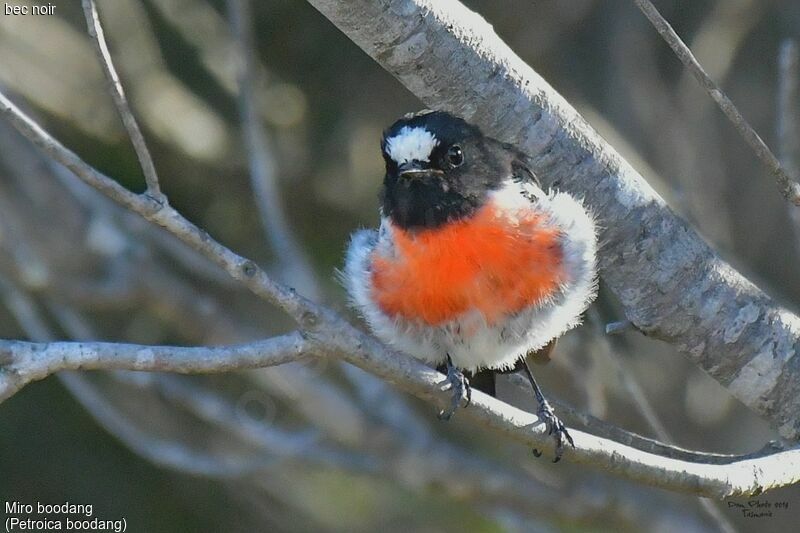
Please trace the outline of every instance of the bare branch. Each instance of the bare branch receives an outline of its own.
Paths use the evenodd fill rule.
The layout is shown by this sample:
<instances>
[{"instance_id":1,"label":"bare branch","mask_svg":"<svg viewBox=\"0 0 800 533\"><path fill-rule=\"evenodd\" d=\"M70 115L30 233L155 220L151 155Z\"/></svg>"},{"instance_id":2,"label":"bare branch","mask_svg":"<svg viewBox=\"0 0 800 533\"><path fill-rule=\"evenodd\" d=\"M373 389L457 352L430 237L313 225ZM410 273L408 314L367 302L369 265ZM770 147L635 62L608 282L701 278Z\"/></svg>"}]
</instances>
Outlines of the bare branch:
<instances>
[{"instance_id":1,"label":"bare branch","mask_svg":"<svg viewBox=\"0 0 800 533\"><path fill-rule=\"evenodd\" d=\"M393 431L391 451L382 445L378 454L361 452L357 455L327 447L319 448L302 435L285 438L263 424L244 421L214 394L196 387L181 388L176 398L199 416L261 446L268 453L278 453L278 462L265 457L251 458L225 458L196 451L178 442L153 436L140 429L110 403L90 382L73 373L62 373L60 377L63 384L103 427L136 453L157 464L195 474L216 477L256 476L266 469L279 467L288 454L314 464L342 468L361 473L395 477L399 482L418 487L421 482L451 491L459 498L466 496L480 505L495 501L532 515L592 522L600 512L632 498L621 492L604 492L604 499L591 498L587 504L580 504L585 498L573 498L568 495L552 494L552 487L543 486L530 478L529 469L509 469L502 465L473 458L471 454L434 438L423 428L416 428L426 435L416 435L403 423ZM41 340L53 338L30 297L8 283L0 286L7 305L28 334ZM64 306L50 303L49 308L69 334L79 339L88 339L96 336L81 317ZM629 501L620 517L625 522L643 523L663 509L644 509L640 500ZM398 406L391 405L381 415L381 424L397 420L388 415ZM163 379L175 381L175 378L153 376L143 381L161 384ZM143 379L130 379L133 373L126 373L125 379L141 386ZM169 397L175 398L175 388L159 389ZM630 517L630 508L641 509L637 517ZM368 404L382 403L379 398L370 398ZM528 496L533 493L538 495L533 502Z\"/></svg>"},{"instance_id":2,"label":"bare branch","mask_svg":"<svg viewBox=\"0 0 800 533\"><path fill-rule=\"evenodd\" d=\"M47 155L68 168L83 181L102 192L128 209L161 226L209 259L258 296L281 308L302 325L310 328L316 320L320 311L316 305L287 288L274 282L267 274L252 261L239 256L213 239L208 233L193 224L164 202L156 202L148 195L138 195L129 191L85 162L55 139L12 103L4 94L0 93L0 112L30 141L41 148Z\"/></svg>"},{"instance_id":3,"label":"bare branch","mask_svg":"<svg viewBox=\"0 0 800 533\"><path fill-rule=\"evenodd\" d=\"M560 188L582 198L599 220L601 243L599 265L602 278L624 307L627 319L646 335L671 343L750 408L774 423L785 438L796 439L800 434L800 367L792 357L800 351L800 318L774 302L722 259L682 219L676 217L642 177L544 80L508 48L481 17L456 2L429 2L425 0L391 0L379 3L368 0L309 0L319 11L430 107L452 111L481 126L487 134L517 145L530 156L529 163L544 184Z\"/></svg>"},{"instance_id":4,"label":"bare branch","mask_svg":"<svg viewBox=\"0 0 800 533\"><path fill-rule=\"evenodd\" d=\"M113 407L105 399L86 378L77 373L66 372L60 376L63 384L103 428L135 452L156 464L189 473L208 477L235 478L252 475L257 472L266 470L277 462L274 457L256 458L246 458L211 455L193 450L186 446L171 440L160 439L141 430Z\"/></svg>"},{"instance_id":5,"label":"bare branch","mask_svg":"<svg viewBox=\"0 0 800 533\"><path fill-rule=\"evenodd\" d=\"M298 333L246 345L214 348L188 348L102 343L33 343L17 341L0 341L0 398L5 398L27 382L64 369L119 369L182 372L215 372L279 364L293 360L312 351ZM768 456L720 464L695 463L653 455L576 430L571 430L576 448L566 450L564 457L577 463L601 466L608 471L663 488L717 498L743 494L753 494L800 481L800 449L779 452ZM338 353L342 357L391 381L419 397L443 406L450 400L449 392L440 390L441 375L410 358L387 350L371 339L365 338L364 343L352 353ZM539 418L475 390L470 408L463 410L464 415L477 423L532 447L552 449L553 442ZM321 352L331 354L330 347L318 346Z\"/></svg>"},{"instance_id":6,"label":"bare branch","mask_svg":"<svg viewBox=\"0 0 800 533\"><path fill-rule=\"evenodd\" d=\"M111 413L124 420L110 423L102 416L112 408L86 379L76 391L72 386L74 373L60 374L66 386L77 394L76 398L94 415L100 415L97 421L135 452L141 453L140 441L154 443L142 457L179 470L188 465L190 472L209 475L231 472L231 463L241 465L240 472L247 473L245 466L252 464L256 476L264 466L275 468L287 461L298 462L317 468L322 467L342 469L355 473L387 477L417 487L420 481L454 493L461 499L466 486L471 500L477 503L496 500L524 512L558 516L565 515L574 520L582 514L589 516L603 505L595 500L591 505L561 504L565 499L533 479L527 469L508 468L504 465L476 459L469 452L436 438L426 427L424 436L415 435L405 423L393 429L391 449L382 442L377 446L364 443L371 436L385 437L385 430L392 417L381 417L376 420L378 426L364 435L355 452L322 441L322 434L315 428L286 430L243 415L238 408L220 395L176 376L118 371L111 376L138 387L153 386L165 398L182 405L199 418L257 447L266 454L264 463L239 459L220 461L214 456L199 453L179 443L149 436L141 431L120 412ZM96 337L84 319L67 307L51 303L48 307L68 334L79 341ZM12 309L28 334L51 336L27 297L16 291L29 310L20 318L18 305ZM369 404L384 404L389 398L372 398ZM539 494L533 507L528 496L531 492ZM266 457L275 455L276 461L267 464ZM88 399L83 392L88 388L92 394ZM397 409L398 405L393 403L388 410ZM343 365L345 369L357 369L350 365ZM40 327L30 328L38 320ZM124 440L133 436L133 441ZM158 453L167 450L170 454Z\"/></svg>"},{"instance_id":7,"label":"bare branch","mask_svg":"<svg viewBox=\"0 0 800 533\"><path fill-rule=\"evenodd\" d=\"M264 233L269 240L286 282L295 285L307 298L316 299L321 295L315 275L306 255L300 246L288 223L280 199L275 156L258 113L255 82L256 68L252 30L252 17L249 0L228 0L227 3L238 56L237 74L239 94L238 100L244 138L250 164L250 178Z\"/></svg>"},{"instance_id":8,"label":"bare branch","mask_svg":"<svg viewBox=\"0 0 800 533\"><path fill-rule=\"evenodd\" d=\"M636 409L659 440L669 445L674 441L659 417L636 377L621 360L610 337L602 335L602 331L598 331L598 337L604 348L607 356L612 362L623 386L627 391ZM699 498L698 502L701 508L718 527L722 531L726 533L736 533L735 528L714 502L705 498ZM602 323L600 314L596 308L589 311L590 320L597 330L601 330Z\"/></svg>"},{"instance_id":9,"label":"bare branch","mask_svg":"<svg viewBox=\"0 0 800 533\"><path fill-rule=\"evenodd\" d=\"M50 340L49 329L40 316L34 306L33 302L20 291L8 280L0 273L0 298L8 309L15 317L28 336L40 340ZM2 388L0 388L0 398L2 398Z\"/></svg>"},{"instance_id":10,"label":"bare branch","mask_svg":"<svg viewBox=\"0 0 800 533\"><path fill-rule=\"evenodd\" d=\"M148 435L116 409L88 381L73 373L60 373L59 377L64 385L101 425L133 451L158 464L190 473L216 477L236 477L260 473L266 467L275 467L287 459L301 459L308 463L376 475L388 475L406 483L413 478L414 487L422 478L439 489L454 490L461 498L466 485L472 500L479 504L495 500L536 515L590 519L596 511L608 506L595 499L588 505L579 505L566 496L560 496L530 478L525 469L508 469L501 465L480 460L454 446L434 439L427 429L419 427L410 432L406 420L394 430L392 441L397 447L388 452L389 459L383 453L373 454L362 451L357 454L317 444L314 431L302 431L292 435L262 423L242 418L228 403L217 395L173 377L154 375L143 381L155 385L167 397L182 403L198 416L257 445L269 454L276 454L278 461L224 458L199 452L177 442ZM30 299L10 283L0 285L7 304L28 334L40 340L51 339L52 335ZM75 339L88 339L96 336L80 316L61 305L51 303L49 307L63 328ZM381 424L396 422L398 405L387 405L381 415ZM369 398L366 403L381 405L392 398ZM140 387L143 379L130 379L131 373L116 372ZM531 493L539 494L533 503L528 497ZM607 496L616 500L624 495ZM357 369L346 364L345 369ZM405 454L399 461L398 454Z\"/></svg>"},{"instance_id":11,"label":"bare branch","mask_svg":"<svg viewBox=\"0 0 800 533\"><path fill-rule=\"evenodd\" d=\"M728 97L704 70L687 46L649 0L634 0L638 8L643 12L650 22L684 65L689 70L734 126L759 159L772 173L784 197L796 206L800 206L800 186L781 165L779 160L747 121Z\"/></svg>"},{"instance_id":12,"label":"bare branch","mask_svg":"<svg viewBox=\"0 0 800 533\"><path fill-rule=\"evenodd\" d=\"M276 467L286 461L300 461L311 466L344 469L361 474L390 476L399 480L421 475L429 479L428 483L447 488L456 481L456 487L470 486L476 502L492 497L527 510L531 508L527 494L534 492L540 494L537 503L541 510L555 511L560 498L556 496L547 498L541 493L547 488L533 481L523 471L509 470L502 465L482 462L454 446L437 440L428 432L423 440L409 434L407 426L395 428L391 441L397 446L387 451L385 444L372 451L363 449L366 435L360 435L359 450L355 452L323 442L321 432L315 428L283 430L272 424L245 416L230 401L218 394L176 376L118 371L110 375L138 387L152 386L165 398L182 405L199 418L257 447L268 456L274 456L277 460L269 465ZM109 408L99 392L95 392L87 380L75 391L73 374L63 374L59 377L68 376L66 386L77 394L76 398L94 415L101 415L97 420L136 453L140 453L140 441L150 440L156 443L144 457L151 461L156 450L179 450L186 447L177 443L162 444L162 439L147 436L125 420L122 411L115 414L124 421L109 423L103 416ZM86 340L96 337L83 318L68 308L52 303L48 307L68 334L75 339ZM29 299L18 291L14 291L26 311L22 316L17 311L22 307L14 306L13 312L29 335L46 335L40 341L51 337ZM179 470L189 464L192 473L197 473L196 465L220 463L214 457L202 455L188 449L179 454L179 462L163 456L155 461ZM208 475L216 471L227 472L231 469L218 465L212 469L207 466L204 473ZM408 459L397 461L397 453L413 456L415 465ZM369 431L369 435L382 435L382 428ZM580 512L573 503L570 507L570 513ZM92 395L87 399L83 393L89 387ZM418 454L423 441L427 452ZM131 436L136 437L134 441L123 440ZM331 420L342 420L337 416L330 416ZM380 419L379 424L384 427L386 420ZM300 389L291 386L296 395ZM249 464L237 459L235 463ZM313 384L307 380L305 386ZM354 369L350 364L344 367Z\"/></svg>"},{"instance_id":13,"label":"bare branch","mask_svg":"<svg viewBox=\"0 0 800 533\"><path fill-rule=\"evenodd\" d=\"M96 4L94 0L81 0L87 24L88 32L93 41L94 47L104 71L114 103L130 138L146 180L147 192L150 196L160 202L166 201L161 192L157 173L143 136L136 120L130 108L124 91L110 55L102 26L100 22Z\"/></svg>"},{"instance_id":14,"label":"bare branch","mask_svg":"<svg viewBox=\"0 0 800 533\"><path fill-rule=\"evenodd\" d=\"M161 228L150 224L140 216L133 212L119 208L113 201L82 181L75 179L75 174L60 164L51 160L47 160L49 168L61 184L87 209L99 216L105 216L118 219L126 232L133 236L140 236L144 238L185 268L209 281L228 287L233 287L237 283L216 264L212 262L196 250Z\"/></svg>"},{"instance_id":15,"label":"bare branch","mask_svg":"<svg viewBox=\"0 0 800 533\"><path fill-rule=\"evenodd\" d=\"M778 87L777 131L780 159L789 174L797 179L800 174L800 103L800 52L795 41L788 39L781 44L778 61L779 72ZM795 238L795 249L800 255L800 211L793 209L789 209L788 215L792 223L792 227Z\"/></svg>"},{"instance_id":16,"label":"bare branch","mask_svg":"<svg viewBox=\"0 0 800 533\"><path fill-rule=\"evenodd\" d=\"M573 406L557 398L548 399L559 413L563 413L568 420L576 422L595 435L632 447L647 453L681 460L689 462L716 464L728 464L743 460L767 456L783 450L782 446L777 442L771 441L755 452L743 454L724 454L691 450L640 435L624 429L577 409ZM521 374L511 374L506 377L510 383L530 394L531 390L529 381Z\"/></svg>"},{"instance_id":17,"label":"bare branch","mask_svg":"<svg viewBox=\"0 0 800 533\"><path fill-rule=\"evenodd\" d=\"M175 441L158 438L140 429L107 401L89 380L77 373L62 372L57 375L61 382L73 396L95 419L102 427L132 450L156 464L183 471L191 474L211 477L234 478L248 475L272 465L274 461L263 458L246 459L238 457L222 457L196 451ZM41 341L53 339L52 333L30 298L11 283L0 277L0 295L27 335ZM64 326L81 336L90 333L85 323L61 306L52 306ZM0 398L4 391L0 385Z\"/></svg>"},{"instance_id":18,"label":"bare branch","mask_svg":"<svg viewBox=\"0 0 800 533\"><path fill-rule=\"evenodd\" d=\"M115 343L56 342L43 344L15 341L0 340L0 401L5 400L27 384L62 370L116 369L186 373L228 372L232 370L273 366L300 359L314 352L313 344L296 332L245 345L222 347L183 347L149 346Z\"/></svg>"},{"instance_id":19,"label":"bare branch","mask_svg":"<svg viewBox=\"0 0 800 533\"><path fill-rule=\"evenodd\" d=\"M253 421L237 413L235 406L210 390L193 385L184 379L166 375L160 376L156 375L152 381L156 388L166 397L184 406L200 418L237 436L281 460L301 460L318 466L337 467L347 466L358 471L373 471L375 460L362 454L358 455L330 446L322 445L318 430L312 429L303 429L290 432L271 425Z\"/></svg>"}]
</instances>

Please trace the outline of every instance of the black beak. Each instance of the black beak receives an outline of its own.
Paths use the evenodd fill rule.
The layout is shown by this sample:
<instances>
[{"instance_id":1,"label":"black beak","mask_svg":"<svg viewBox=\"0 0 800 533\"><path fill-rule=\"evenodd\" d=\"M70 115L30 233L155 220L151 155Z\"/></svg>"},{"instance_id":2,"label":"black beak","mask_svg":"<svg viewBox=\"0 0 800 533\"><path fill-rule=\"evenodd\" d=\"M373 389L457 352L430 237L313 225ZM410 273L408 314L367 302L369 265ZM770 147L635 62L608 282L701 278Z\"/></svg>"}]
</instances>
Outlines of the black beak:
<instances>
[{"instance_id":1,"label":"black beak","mask_svg":"<svg viewBox=\"0 0 800 533\"><path fill-rule=\"evenodd\" d=\"M425 166L420 162L416 160L404 163L398 166L398 173L399 177L410 180L419 179L443 174L441 171L429 168Z\"/></svg>"}]
</instances>

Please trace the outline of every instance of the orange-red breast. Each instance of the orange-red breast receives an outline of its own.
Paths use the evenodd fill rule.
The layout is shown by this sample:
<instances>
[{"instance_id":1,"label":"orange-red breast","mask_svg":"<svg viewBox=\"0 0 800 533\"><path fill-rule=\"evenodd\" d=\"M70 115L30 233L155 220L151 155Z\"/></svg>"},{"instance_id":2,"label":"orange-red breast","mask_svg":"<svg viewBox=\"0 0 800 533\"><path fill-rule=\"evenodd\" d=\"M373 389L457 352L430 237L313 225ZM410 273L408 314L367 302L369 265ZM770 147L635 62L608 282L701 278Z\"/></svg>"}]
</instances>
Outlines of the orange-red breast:
<instances>
[{"instance_id":1,"label":"orange-red breast","mask_svg":"<svg viewBox=\"0 0 800 533\"><path fill-rule=\"evenodd\" d=\"M539 413L557 440L557 459L569 434L548 405L524 360L527 353L542 349L575 325L596 294L596 241L594 221L578 200L563 192L543 191L526 165L524 155L512 146L483 135L478 128L444 111L425 111L403 117L385 131L381 146L386 168L381 198L381 228L359 231L353 237L347 253L344 278L353 303L379 339L421 360L445 366L454 394L452 406L440 414L449 419L464 396L469 404L470 390L464 371L523 369L530 378L540 405Z\"/></svg>"}]
</instances>

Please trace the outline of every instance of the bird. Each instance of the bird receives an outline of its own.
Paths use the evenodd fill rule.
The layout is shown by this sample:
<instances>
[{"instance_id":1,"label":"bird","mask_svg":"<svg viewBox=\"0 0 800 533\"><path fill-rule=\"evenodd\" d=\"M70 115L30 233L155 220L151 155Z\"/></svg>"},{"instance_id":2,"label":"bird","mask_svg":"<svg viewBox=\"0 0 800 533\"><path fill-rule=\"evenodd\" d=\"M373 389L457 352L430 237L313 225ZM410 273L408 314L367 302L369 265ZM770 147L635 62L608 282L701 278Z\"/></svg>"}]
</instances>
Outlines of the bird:
<instances>
[{"instance_id":1,"label":"bird","mask_svg":"<svg viewBox=\"0 0 800 533\"><path fill-rule=\"evenodd\" d=\"M563 191L543 189L525 154L510 144L496 140L462 118L445 111L425 110L405 115L384 131L380 146L386 170L379 198L380 226L376 229L360 229L351 236L341 274L353 308L361 315L374 335L388 345L446 373L445 388L454 390L450 406L439 413L440 418L449 419L463 402L466 409L471 400L470 379L494 395L494 375L522 370L531 384L538 406L537 413L555 440L555 462L561 458L566 441L574 447L573 439L544 396L527 361L529 355L547 358L559 337L581 323L581 317L597 294L596 255L597 243L595 218L580 200Z\"/></svg>"}]
</instances>

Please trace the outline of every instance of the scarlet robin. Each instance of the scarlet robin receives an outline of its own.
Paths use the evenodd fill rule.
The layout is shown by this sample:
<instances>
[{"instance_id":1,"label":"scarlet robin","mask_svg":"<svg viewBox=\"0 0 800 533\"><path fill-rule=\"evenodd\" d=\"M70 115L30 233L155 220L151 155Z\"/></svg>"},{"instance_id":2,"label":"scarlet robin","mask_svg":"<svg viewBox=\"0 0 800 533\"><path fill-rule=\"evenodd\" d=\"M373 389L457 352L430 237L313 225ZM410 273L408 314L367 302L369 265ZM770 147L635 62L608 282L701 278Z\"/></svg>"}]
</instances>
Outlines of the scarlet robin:
<instances>
[{"instance_id":1,"label":"scarlet robin","mask_svg":"<svg viewBox=\"0 0 800 533\"><path fill-rule=\"evenodd\" d=\"M439 365L445 371L454 396L450 407L439 414L448 419L464 399L468 406L471 395L468 373L523 370L530 381L539 405L538 413L556 440L556 462L561 456L565 440L572 445L572 438L541 392L527 362L526 355L550 350L557 338L580 323L581 316L596 295L596 240L594 220L579 201L564 192L544 191L526 163L526 156L514 147L487 136L463 119L442 111L425 111L404 116L385 131L381 144L386 170L381 194L380 229L355 232L348 250L343 277L352 301L377 337L386 343L422 361Z\"/></svg>"}]
</instances>

